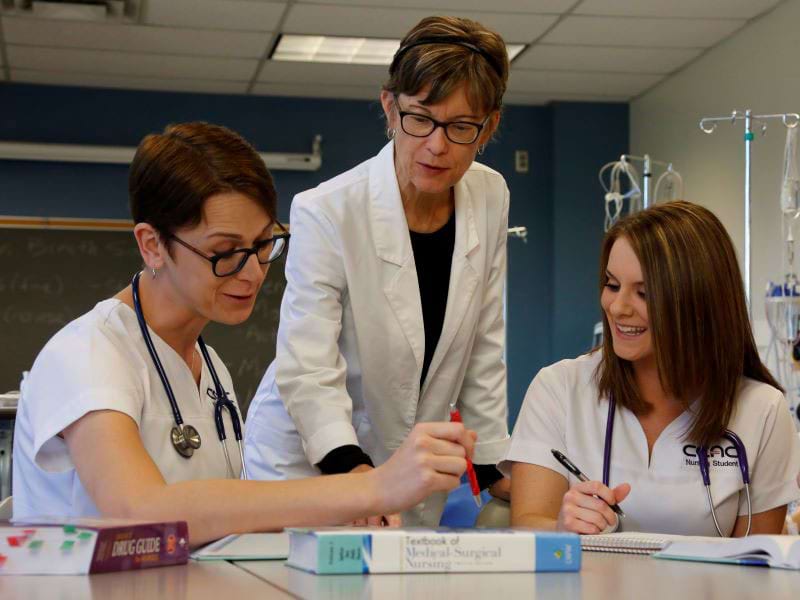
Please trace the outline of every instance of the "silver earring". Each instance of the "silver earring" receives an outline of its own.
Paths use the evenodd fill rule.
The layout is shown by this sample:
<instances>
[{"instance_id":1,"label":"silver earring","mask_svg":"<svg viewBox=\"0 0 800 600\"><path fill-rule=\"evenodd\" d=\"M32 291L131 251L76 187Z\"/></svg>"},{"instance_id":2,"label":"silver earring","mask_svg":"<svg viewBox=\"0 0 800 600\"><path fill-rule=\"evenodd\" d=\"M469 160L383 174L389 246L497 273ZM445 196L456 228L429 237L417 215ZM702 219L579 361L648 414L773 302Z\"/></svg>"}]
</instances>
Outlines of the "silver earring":
<instances>
[{"instance_id":1,"label":"silver earring","mask_svg":"<svg viewBox=\"0 0 800 600\"><path fill-rule=\"evenodd\" d=\"M157 272L155 268L151 268L152 276L153 279L155 279L157 275Z\"/></svg>"},{"instance_id":2,"label":"silver earring","mask_svg":"<svg viewBox=\"0 0 800 600\"><path fill-rule=\"evenodd\" d=\"M483 155L486 146L487 145L483 144L481 145L480 145L477 152L479 155Z\"/></svg>"},{"instance_id":3,"label":"silver earring","mask_svg":"<svg viewBox=\"0 0 800 600\"><path fill-rule=\"evenodd\" d=\"M395 137L395 129L391 128L387 128L386 134L388 139L391 140Z\"/></svg>"}]
</instances>

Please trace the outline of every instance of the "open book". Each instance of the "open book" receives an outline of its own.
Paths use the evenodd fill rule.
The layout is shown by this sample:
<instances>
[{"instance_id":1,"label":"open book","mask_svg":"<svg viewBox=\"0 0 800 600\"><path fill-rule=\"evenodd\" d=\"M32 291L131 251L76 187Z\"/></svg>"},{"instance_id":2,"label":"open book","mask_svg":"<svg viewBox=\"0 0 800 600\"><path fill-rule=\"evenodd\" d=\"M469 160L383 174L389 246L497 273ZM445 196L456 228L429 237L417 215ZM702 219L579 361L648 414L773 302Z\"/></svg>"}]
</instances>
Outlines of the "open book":
<instances>
[{"instance_id":1,"label":"open book","mask_svg":"<svg viewBox=\"0 0 800 600\"><path fill-rule=\"evenodd\" d=\"M764 535L754 535L744 538L711 538L707 541L686 540L672 542L654 556L658 558L697 561L768 566L778 568L800 570L800 536Z\"/></svg>"}]
</instances>

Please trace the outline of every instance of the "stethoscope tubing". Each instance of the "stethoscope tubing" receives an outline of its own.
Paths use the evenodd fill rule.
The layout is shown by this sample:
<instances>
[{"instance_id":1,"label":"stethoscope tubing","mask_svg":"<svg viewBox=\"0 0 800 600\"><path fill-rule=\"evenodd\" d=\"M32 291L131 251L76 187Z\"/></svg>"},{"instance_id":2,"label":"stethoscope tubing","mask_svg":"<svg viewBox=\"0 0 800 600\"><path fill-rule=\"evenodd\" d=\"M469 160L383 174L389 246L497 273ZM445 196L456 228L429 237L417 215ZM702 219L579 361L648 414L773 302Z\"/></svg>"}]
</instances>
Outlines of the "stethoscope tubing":
<instances>
[{"instance_id":1,"label":"stethoscope tubing","mask_svg":"<svg viewBox=\"0 0 800 600\"><path fill-rule=\"evenodd\" d=\"M749 465L745 445L737 434L730 430L726 429L723 436L733 444L737 451L737 456L746 495L748 510L748 519L745 537L750 534L752 522L752 509L750 488ZM710 469L708 461L708 447L699 445L697 449L698 462L710 509L715 528L720 537L726 537L722 532L716 514L710 487ZM609 402L604 444L603 484L609 487L611 449L616 406L616 398L610 397Z\"/></svg>"},{"instance_id":2,"label":"stethoscope tubing","mask_svg":"<svg viewBox=\"0 0 800 600\"><path fill-rule=\"evenodd\" d=\"M242 441L243 437L240 418L235 405L228 397L227 393L222 385L203 339L200 335L197 341L202 355L211 375L215 390L214 407L215 426L222 446L229 472L235 477L226 443L226 432L223 417L223 409L227 410L232 423L242 465L242 478L248 479L245 465ZM132 289L134 308L144 341L168 398L176 426L180 428L184 423L177 401L148 329L144 316L139 293L139 280L142 272L137 272L134 276L132 282Z\"/></svg>"}]
</instances>

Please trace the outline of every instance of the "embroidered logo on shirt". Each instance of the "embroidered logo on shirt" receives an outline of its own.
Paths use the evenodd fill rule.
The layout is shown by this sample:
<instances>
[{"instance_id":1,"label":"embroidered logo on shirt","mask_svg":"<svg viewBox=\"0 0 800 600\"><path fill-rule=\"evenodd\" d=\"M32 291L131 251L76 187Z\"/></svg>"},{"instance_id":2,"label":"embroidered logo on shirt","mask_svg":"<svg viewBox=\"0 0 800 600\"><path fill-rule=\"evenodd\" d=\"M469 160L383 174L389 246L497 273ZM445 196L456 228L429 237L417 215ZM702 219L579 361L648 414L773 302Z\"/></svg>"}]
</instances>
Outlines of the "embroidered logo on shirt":
<instances>
[{"instance_id":1,"label":"embroidered logo on shirt","mask_svg":"<svg viewBox=\"0 0 800 600\"><path fill-rule=\"evenodd\" d=\"M738 449L732 444L726 446L718 445L709 446L707 452L710 467L738 467ZM683 454L684 466L697 467L699 463L697 451L697 446L692 444L687 444L683 446Z\"/></svg>"}]
</instances>

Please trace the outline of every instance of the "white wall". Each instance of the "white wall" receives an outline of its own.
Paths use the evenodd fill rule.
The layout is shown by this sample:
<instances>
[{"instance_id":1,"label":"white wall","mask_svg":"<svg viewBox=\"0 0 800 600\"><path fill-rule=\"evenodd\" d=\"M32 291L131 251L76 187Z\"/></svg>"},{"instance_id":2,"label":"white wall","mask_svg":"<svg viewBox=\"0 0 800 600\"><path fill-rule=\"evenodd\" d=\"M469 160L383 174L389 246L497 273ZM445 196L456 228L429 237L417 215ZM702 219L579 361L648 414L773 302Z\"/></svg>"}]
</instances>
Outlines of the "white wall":
<instances>
[{"instance_id":1,"label":"white wall","mask_svg":"<svg viewBox=\"0 0 800 600\"><path fill-rule=\"evenodd\" d=\"M712 136L699 131L698 121L703 116L728 114L734 109L750 108L759 113L800 112L800 0L786 0L770 13L740 31L682 71L631 103L631 151L636 154L649 153L654 158L672 161L684 177L686 199L707 206L720 217L733 238L740 256L744 255L744 211L743 207L744 165L743 122L720 124ZM786 133L779 121L772 121L764 138L758 133L753 144L752 185L752 294L756 336L761 346L767 335L763 298L767 281L781 279L781 259L779 193Z\"/></svg>"}]
</instances>

